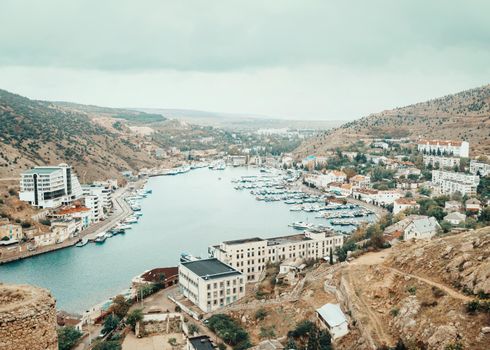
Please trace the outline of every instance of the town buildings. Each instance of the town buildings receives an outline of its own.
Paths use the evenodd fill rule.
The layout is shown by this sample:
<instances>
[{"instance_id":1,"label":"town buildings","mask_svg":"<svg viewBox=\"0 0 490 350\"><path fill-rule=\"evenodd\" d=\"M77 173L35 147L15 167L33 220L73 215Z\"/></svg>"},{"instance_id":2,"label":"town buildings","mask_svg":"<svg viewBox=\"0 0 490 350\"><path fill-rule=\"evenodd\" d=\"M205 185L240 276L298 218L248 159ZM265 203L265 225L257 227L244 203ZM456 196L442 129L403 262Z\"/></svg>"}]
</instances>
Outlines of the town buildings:
<instances>
[{"instance_id":1,"label":"town buildings","mask_svg":"<svg viewBox=\"0 0 490 350\"><path fill-rule=\"evenodd\" d=\"M471 160L470 163L470 170L469 168L470 173L484 177L490 174L490 164L485 163L477 161L478 160Z\"/></svg>"},{"instance_id":2,"label":"town buildings","mask_svg":"<svg viewBox=\"0 0 490 350\"><path fill-rule=\"evenodd\" d=\"M462 195L472 196L476 195L477 187L480 181L479 176L474 175L470 175L463 173L457 172L453 172L441 170L432 170L432 183L434 188L438 193L442 194L451 195L458 191Z\"/></svg>"},{"instance_id":3,"label":"town buildings","mask_svg":"<svg viewBox=\"0 0 490 350\"><path fill-rule=\"evenodd\" d=\"M204 312L210 312L230 304L245 296L245 286L244 275L236 269L215 258L209 258L188 262L184 262L179 265L179 287L182 294Z\"/></svg>"},{"instance_id":4,"label":"town buildings","mask_svg":"<svg viewBox=\"0 0 490 350\"><path fill-rule=\"evenodd\" d=\"M465 141L438 140L437 140L419 140L417 144L417 148L421 153L442 156L469 157L469 143Z\"/></svg>"},{"instance_id":5,"label":"town buildings","mask_svg":"<svg viewBox=\"0 0 490 350\"><path fill-rule=\"evenodd\" d=\"M377 190L366 188L357 188L352 190L352 196L357 199L364 201L367 203L378 205L389 205L394 203L398 199L402 197L402 192L398 190Z\"/></svg>"},{"instance_id":6,"label":"town buildings","mask_svg":"<svg viewBox=\"0 0 490 350\"><path fill-rule=\"evenodd\" d=\"M336 248L341 247L343 243L343 235L330 232L310 232L306 231L305 233L266 239L255 237L254 238L226 241L218 245L212 246L208 249L210 255L232 266L245 275L247 282L255 282L259 280L268 263L279 263L287 259L291 259L300 258L305 260L310 259L320 259L329 256L330 252L334 252Z\"/></svg>"},{"instance_id":7,"label":"town buildings","mask_svg":"<svg viewBox=\"0 0 490 350\"><path fill-rule=\"evenodd\" d=\"M370 186L370 182L371 182L370 176L361 175L357 174L359 175L355 175L349 179L349 184L350 182L353 186L354 187L363 188L367 188Z\"/></svg>"},{"instance_id":8,"label":"town buildings","mask_svg":"<svg viewBox=\"0 0 490 350\"><path fill-rule=\"evenodd\" d=\"M72 168L66 164L61 164L57 166L42 166L33 168L22 173L20 183L20 191L19 196L20 200L28 202L32 206L40 208L54 208L71 203L75 200L80 198L82 194L81 187L77 177Z\"/></svg>"},{"instance_id":9,"label":"town buildings","mask_svg":"<svg viewBox=\"0 0 490 350\"><path fill-rule=\"evenodd\" d=\"M461 159L457 157L453 157L437 156L429 154L424 154L423 157L423 161L424 165L428 166L429 164L433 166L435 168L454 168L454 166L458 166L460 165L460 161Z\"/></svg>"},{"instance_id":10,"label":"town buildings","mask_svg":"<svg viewBox=\"0 0 490 350\"><path fill-rule=\"evenodd\" d=\"M466 211L467 211L475 213L479 213L481 210L481 202L476 198L469 198L465 203Z\"/></svg>"},{"instance_id":11,"label":"town buildings","mask_svg":"<svg viewBox=\"0 0 490 350\"><path fill-rule=\"evenodd\" d=\"M395 215L405 210L410 209L417 209L420 207L417 203L415 199L411 198L400 198L394 201L393 212Z\"/></svg>"},{"instance_id":12,"label":"town buildings","mask_svg":"<svg viewBox=\"0 0 490 350\"><path fill-rule=\"evenodd\" d=\"M428 239L432 237L440 230L440 226L436 218L420 215L410 215L404 219L386 228L384 232L386 236L390 237L390 240L397 238L403 238L404 240L417 239Z\"/></svg>"}]
</instances>

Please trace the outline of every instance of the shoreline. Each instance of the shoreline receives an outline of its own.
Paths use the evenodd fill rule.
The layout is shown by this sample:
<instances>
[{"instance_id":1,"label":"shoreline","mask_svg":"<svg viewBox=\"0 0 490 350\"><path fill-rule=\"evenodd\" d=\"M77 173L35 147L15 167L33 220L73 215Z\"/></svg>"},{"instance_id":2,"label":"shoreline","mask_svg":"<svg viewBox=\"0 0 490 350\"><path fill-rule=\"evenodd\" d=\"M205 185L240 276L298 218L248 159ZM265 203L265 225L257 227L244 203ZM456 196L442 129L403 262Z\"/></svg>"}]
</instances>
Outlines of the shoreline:
<instances>
[{"instance_id":1,"label":"shoreline","mask_svg":"<svg viewBox=\"0 0 490 350\"><path fill-rule=\"evenodd\" d=\"M118 213L114 212L113 214L103 221L99 221L81 232L77 236L69 238L61 243L37 248L31 251L27 250L27 245L16 247L18 249L26 249L23 251L17 251L18 254L10 254L4 257L0 257L0 265L2 265L40 255L71 247L75 246L82 238L88 238L91 242L93 236L94 237L99 233L107 230L120 221L131 215L132 211L124 199L130 188L142 188L144 184L144 180L139 180L131 186L129 184L117 190L113 194L113 200L114 208L117 206ZM3 249L7 251L8 247Z\"/></svg>"}]
</instances>

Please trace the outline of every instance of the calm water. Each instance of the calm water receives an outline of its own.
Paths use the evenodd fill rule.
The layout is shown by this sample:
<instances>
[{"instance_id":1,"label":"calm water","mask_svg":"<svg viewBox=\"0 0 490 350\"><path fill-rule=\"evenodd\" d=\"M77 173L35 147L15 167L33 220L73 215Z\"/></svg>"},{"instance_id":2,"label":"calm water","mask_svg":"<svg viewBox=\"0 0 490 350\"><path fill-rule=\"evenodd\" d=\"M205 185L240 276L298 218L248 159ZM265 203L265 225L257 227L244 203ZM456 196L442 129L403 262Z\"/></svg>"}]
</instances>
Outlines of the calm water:
<instances>
[{"instance_id":1,"label":"calm water","mask_svg":"<svg viewBox=\"0 0 490 350\"><path fill-rule=\"evenodd\" d=\"M255 236L269 237L296 232L287 225L292 222L307 219L311 222L322 222L314 219L315 213L290 212L287 205L280 202L259 202L247 191L237 191L233 189L232 179L242 175L259 173L256 169L229 168L224 171L213 171L206 169L200 169L176 176L156 177L149 180L147 187L154 192L141 202L143 216L138 223L124 235L119 235L109 239L102 245L90 243L82 248L73 247L0 266L0 281L18 283L29 283L50 289L56 298L58 308L75 312L81 312L129 287L132 278L145 270L157 267L178 265L180 252L188 252L194 255L207 256L207 246L226 240Z\"/></svg>"}]
</instances>

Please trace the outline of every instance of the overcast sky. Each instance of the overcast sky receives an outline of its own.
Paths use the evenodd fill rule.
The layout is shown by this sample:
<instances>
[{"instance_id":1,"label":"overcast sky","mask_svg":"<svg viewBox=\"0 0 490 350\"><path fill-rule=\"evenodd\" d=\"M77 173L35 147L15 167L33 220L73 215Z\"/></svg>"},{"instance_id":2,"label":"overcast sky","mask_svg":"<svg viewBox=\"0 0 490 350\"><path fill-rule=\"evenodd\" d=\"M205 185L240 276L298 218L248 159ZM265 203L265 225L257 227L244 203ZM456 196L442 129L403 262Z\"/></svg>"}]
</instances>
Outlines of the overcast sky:
<instances>
[{"instance_id":1,"label":"overcast sky","mask_svg":"<svg viewBox=\"0 0 490 350\"><path fill-rule=\"evenodd\" d=\"M301 119L352 119L382 110L417 102L490 83L490 1L364 0L355 1L261 0L224 1L102 0L0 0L0 87L36 99L61 100L115 107L143 107L197 109L211 111L245 113Z\"/></svg>"}]
</instances>

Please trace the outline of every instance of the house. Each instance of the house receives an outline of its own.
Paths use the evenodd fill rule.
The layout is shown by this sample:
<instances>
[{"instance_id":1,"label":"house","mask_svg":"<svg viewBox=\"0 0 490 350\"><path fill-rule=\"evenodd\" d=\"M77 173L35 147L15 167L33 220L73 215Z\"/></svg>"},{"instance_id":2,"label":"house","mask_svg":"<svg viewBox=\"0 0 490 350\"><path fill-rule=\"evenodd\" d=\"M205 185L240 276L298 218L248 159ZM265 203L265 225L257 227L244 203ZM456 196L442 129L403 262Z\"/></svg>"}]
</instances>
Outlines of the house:
<instances>
[{"instance_id":1,"label":"house","mask_svg":"<svg viewBox=\"0 0 490 350\"><path fill-rule=\"evenodd\" d=\"M50 215L56 219L67 220L74 219L80 231L86 228L90 225L92 221L91 210L85 206L77 206L67 207L59 210Z\"/></svg>"},{"instance_id":2,"label":"house","mask_svg":"<svg viewBox=\"0 0 490 350\"><path fill-rule=\"evenodd\" d=\"M77 177L72 168L66 164L60 164L57 166L39 166L26 171L21 174L19 200L27 202L34 207L43 208L54 208L71 203L81 197L82 193L80 184Z\"/></svg>"},{"instance_id":3,"label":"house","mask_svg":"<svg viewBox=\"0 0 490 350\"><path fill-rule=\"evenodd\" d=\"M150 270L146 271L140 275L132 279L132 289L137 290L139 286L152 284L157 283L161 284L165 288L174 285L178 283L178 267L167 267L163 268L157 268Z\"/></svg>"},{"instance_id":4,"label":"house","mask_svg":"<svg viewBox=\"0 0 490 350\"><path fill-rule=\"evenodd\" d=\"M420 215L411 215L406 218L390 226L385 229L384 234L389 237L398 235L405 240L416 239L428 239L434 236L439 230L440 226L436 219L433 217L424 216Z\"/></svg>"},{"instance_id":5,"label":"house","mask_svg":"<svg viewBox=\"0 0 490 350\"><path fill-rule=\"evenodd\" d=\"M461 203L458 201L454 201L446 201L445 204L445 211L447 212L460 211L462 207Z\"/></svg>"},{"instance_id":6,"label":"house","mask_svg":"<svg viewBox=\"0 0 490 350\"><path fill-rule=\"evenodd\" d=\"M386 150L390 147L388 143L381 141L376 141L371 144L372 147L376 148L380 148L384 150Z\"/></svg>"},{"instance_id":7,"label":"house","mask_svg":"<svg viewBox=\"0 0 490 350\"><path fill-rule=\"evenodd\" d=\"M407 178L410 176L415 176L419 177L421 174L421 170L417 168L413 167L406 167L402 168L397 169L397 170L394 176L396 178L404 177Z\"/></svg>"},{"instance_id":8,"label":"house","mask_svg":"<svg viewBox=\"0 0 490 350\"><path fill-rule=\"evenodd\" d=\"M205 312L211 312L228 305L236 301L245 296L245 286L244 275L238 270L233 267L222 262L215 258L209 258L186 262L182 262L179 266L179 288L181 293L195 305Z\"/></svg>"},{"instance_id":9,"label":"house","mask_svg":"<svg viewBox=\"0 0 490 350\"><path fill-rule=\"evenodd\" d=\"M370 183L370 176L360 175L355 175L349 179L349 184L350 182L353 186L354 187L361 188L365 188L369 187Z\"/></svg>"},{"instance_id":10,"label":"house","mask_svg":"<svg viewBox=\"0 0 490 350\"><path fill-rule=\"evenodd\" d=\"M424 154L455 156L456 157L469 157L469 143L465 141L439 140L419 140L417 143L417 147L418 151Z\"/></svg>"},{"instance_id":11,"label":"house","mask_svg":"<svg viewBox=\"0 0 490 350\"><path fill-rule=\"evenodd\" d=\"M395 215L407 209L417 209L420 207L416 201L412 198L399 198L394 201L393 212Z\"/></svg>"},{"instance_id":12,"label":"house","mask_svg":"<svg viewBox=\"0 0 490 350\"><path fill-rule=\"evenodd\" d=\"M481 203L478 199L474 198L470 198L465 202L465 206L467 211L479 213L481 210Z\"/></svg>"},{"instance_id":13,"label":"house","mask_svg":"<svg viewBox=\"0 0 490 350\"><path fill-rule=\"evenodd\" d=\"M213 350L217 348L214 344L209 336L205 335L198 335L200 336L191 337L187 338L186 346L186 350Z\"/></svg>"},{"instance_id":14,"label":"house","mask_svg":"<svg viewBox=\"0 0 490 350\"><path fill-rule=\"evenodd\" d=\"M452 212L450 213L444 217L444 220L447 221L453 225L458 225L466 220L466 215L458 212Z\"/></svg>"},{"instance_id":15,"label":"house","mask_svg":"<svg viewBox=\"0 0 490 350\"><path fill-rule=\"evenodd\" d=\"M327 303L320 308L316 310L318 323L320 327L325 328L328 330L333 340L337 339L349 333L348 322L346 317L340 308L339 304L333 304Z\"/></svg>"},{"instance_id":16,"label":"house","mask_svg":"<svg viewBox=\"0 0 490 350\"><path fill-rule=\"evenodd\" d=\"M55 243L61 243L70 238L76 236L79 230L79 227L77 227L77 223L73 220L53 221L51 223L51 231L54 233Z\"/></svg>"},{"instance_id":17,"label":"house","mask_svg":"<svg viewBox=\"0 0 490 350\"><path fill-rule=\"evenodd\" d=\"M379 190L376 196L375 197L375 204L380 205L389 205L394 203L397 199L401 198L402 194L399 190Z\"/></svg>"}]
</instances>

